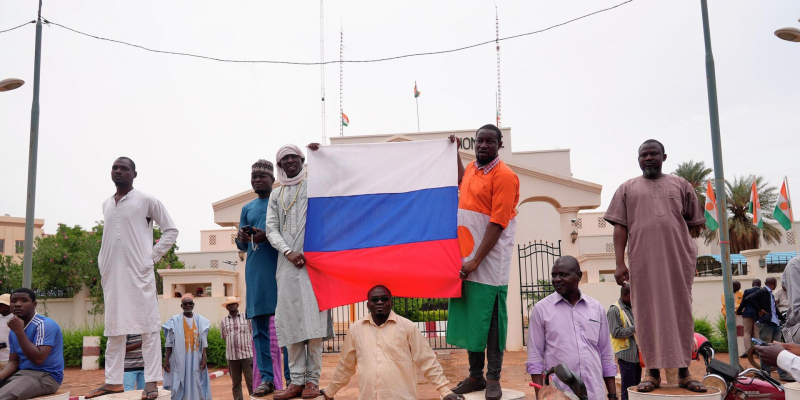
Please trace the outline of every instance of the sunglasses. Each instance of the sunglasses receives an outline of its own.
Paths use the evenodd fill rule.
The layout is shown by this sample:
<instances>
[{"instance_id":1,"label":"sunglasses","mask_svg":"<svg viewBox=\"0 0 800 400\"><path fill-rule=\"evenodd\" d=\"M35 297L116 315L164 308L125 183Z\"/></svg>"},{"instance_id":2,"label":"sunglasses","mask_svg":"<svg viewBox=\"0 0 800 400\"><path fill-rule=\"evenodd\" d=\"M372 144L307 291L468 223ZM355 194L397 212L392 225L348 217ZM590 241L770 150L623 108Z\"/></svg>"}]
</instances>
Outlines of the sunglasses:
<instances>
[{"instance_id":1,"label":"sunglasses","mask_svg":"<svg viewBox=\"0 0 800 400\"><path fill-rule=\"evenodd\" d=\"M391 300L391 297L386 295L382 295L384 296L374 296L369 298L370 301L374 303L378 303L380 301L384 303L389 302L387 301Z\"/></svg>"}]
</instances>

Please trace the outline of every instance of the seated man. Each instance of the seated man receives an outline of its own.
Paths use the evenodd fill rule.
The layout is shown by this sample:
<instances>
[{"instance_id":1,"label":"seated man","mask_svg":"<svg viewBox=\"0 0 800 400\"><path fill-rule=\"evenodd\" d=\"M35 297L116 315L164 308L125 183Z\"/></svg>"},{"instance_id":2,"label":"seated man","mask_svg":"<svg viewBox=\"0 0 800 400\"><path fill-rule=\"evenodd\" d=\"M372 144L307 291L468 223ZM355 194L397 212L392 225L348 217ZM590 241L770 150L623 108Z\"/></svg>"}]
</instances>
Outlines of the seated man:
<instances>
[{"instance_id":1,"label":"seated man","mask_svg":"<svg viewBox=\"0 0 800 400\"><path fill-rule=\"evenodd\" d=\"M8 364L0 373L0 400L24 400L43 395L55 393L61 385L64 370L63 343L61 329L53 320L36 313L36 294L28 288L15 289L11 294L11 306L14 317L7 323L10 329L9 342L10 355Z\"/></svg>"},{"instance_id":2,"label":"seated man","mask_svg":"<svg viewBox=\"0 0 800 400\"><path fill-rule=\"evenodd\" d=\"M762 369L769 367L776 366L780 369L789 373L794 380L800 380L800 345L793 343L773 343L766 346L754 346L762 364Z\"/></svg>"},{"instance_id":3,"label":"seated man","mask_svg":"<svg viewBox=\"0 0 800 400\"><path fill-rule=\"evenodd\" d=\"M351 325L341 350L339 362L328 386L322 392L326 399L333 399L336 393L348 384L358 365L360 374L359 382L360 392L359 399L391 398L396 399L417 399L416 388L416 365L445 400L463 399L463 396L452 393L448 386L449 382L446 378L433 350L414 323L403 317L396 315L392 310L393 303L389 289L380 285L372 288L368 293L367 309L371 312L368 316Z\"/></svg>"},{"instance_id":4,"label":"seated man","mask_svg":"<svg viewBox=\"0 0 800 400\"><path fill-rule=\"evenodd\" d=\"M571 256L563 256L556 260L552 268L551 277L555 292L538 302L531 311L529 327L527 370L533 382L539 385L543 384L543 373L559 364L566 364L573 373L584 381L589 399L605 399L607 390L608 398L617 399L615 377L617 372L605 309L597 300L581 293L578 287L582 274L577 259Z\"/></svg>"}]
</instances>

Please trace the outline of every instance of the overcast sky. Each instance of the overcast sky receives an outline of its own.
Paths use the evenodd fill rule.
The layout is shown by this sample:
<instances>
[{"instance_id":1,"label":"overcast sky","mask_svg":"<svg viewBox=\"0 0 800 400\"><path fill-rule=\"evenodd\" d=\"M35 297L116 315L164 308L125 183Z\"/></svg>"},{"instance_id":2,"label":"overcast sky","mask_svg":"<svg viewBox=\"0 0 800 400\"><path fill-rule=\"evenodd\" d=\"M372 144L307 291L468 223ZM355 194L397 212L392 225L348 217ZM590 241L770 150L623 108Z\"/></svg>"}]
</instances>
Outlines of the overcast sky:
<instances>
[{"instance_id":1,"label":"overcast sky","mask_svg":"<svg viewBox=\"0 0 800 400\"><path fill-rule=\"evenodd\" d=\"M46 219L45 232L53 232L58 222L89 227L102 218L101 203L114 192L109 166L118 155L134 158L139 174L134 186L161 199L180 229L180 250L199 250L199 230L215 228L211 203L249 189L250 165L259 158L274 160L277 149L287 141L301 145L321 140L320 67L225 63L154 53L85 37L55 26L43 28L40 136L36 217ZM513 151L571 148L573 177L603 185L603 210L619 183L640 173L635 158L638 144L651 137L664 142L669 158L664 167L671 172L680 161L697 160L712 166L700 1L636 0L621 7L540 34L502 42L502 125L512 127ZM800 137L798 133L800 81L800 44L779 40L772 32L786 26L800 27L800 2L777 1L711 0L709 6L716 68L726 177L758 173L777 186L785 174L800 194ZM319 61L319 1L300 0L277 2L249 1L129 2L44 0L43 17L87 33L158 49L235 59ZM413 84L418 82L420 123L422 131L474 129L495 119L496 53L492 44L460 52L377 63L347 64L344 71L344 109L351 122L344 135L387 134L417 131ZM339 30L345 29L345 59L366 59L455 48L495 38L495 13L493 1L330 1L325 2L325 55L328 60L339 58ZM29 82L20 89L0 94L1 214L24 217L33 73L35 26L0 34L0 78L17 77ZM533 31L617 4L622 0L498 0L501 37ZM339 135L339 67L326 67L327 136ZM0 31L36 18L35 1L1 0Z\"/></svg>"}]
</instances>

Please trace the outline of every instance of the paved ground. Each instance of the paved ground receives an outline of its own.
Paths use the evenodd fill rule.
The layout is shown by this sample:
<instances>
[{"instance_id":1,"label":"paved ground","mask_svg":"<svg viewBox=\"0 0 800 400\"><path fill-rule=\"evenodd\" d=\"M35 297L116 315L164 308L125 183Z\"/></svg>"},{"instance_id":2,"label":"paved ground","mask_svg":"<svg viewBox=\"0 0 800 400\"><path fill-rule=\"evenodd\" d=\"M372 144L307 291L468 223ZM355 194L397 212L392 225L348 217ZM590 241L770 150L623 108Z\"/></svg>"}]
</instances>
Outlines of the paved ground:
<instances>
[{"instance_id":1,"label":"paved ground","mask_svg":"<svg viewBox=\"0 0 800 400\"><path fill-rule=\"evenodd\" d=\"M525 361L527 356L526 352L507 352L504 359L503 373L501 381L501 386L527 393L527 398L534 399L534 390L528 385L530 378L525 369ZM92 389L102 384L103 380L103 371L84 371L74 368L65 370L65 379L62 387L70 390L72 396L88 394ZM444 369L447 377L453 386L468 375L468 366L466 354L464 350L437 351L438 358ZM214 399L231 399L231 380L229 376L224 376L212 380L212 395ZM338 361L338 354L324 354L323 359L323 366L321 387L325 386L333 372ZM417 391L420 399L439 399L438 393L419 373ZM337 394L336 398L345 400L358 398L357 374L348 386ZM699 377L704 376L705 367L702 362L692 362L691 371L694 376ZM716 357L723 361L728 362L728 354L721 354ZM741 364L745 367L750 367L745 359L740 359Z\"/></svg>"}]
</instances>

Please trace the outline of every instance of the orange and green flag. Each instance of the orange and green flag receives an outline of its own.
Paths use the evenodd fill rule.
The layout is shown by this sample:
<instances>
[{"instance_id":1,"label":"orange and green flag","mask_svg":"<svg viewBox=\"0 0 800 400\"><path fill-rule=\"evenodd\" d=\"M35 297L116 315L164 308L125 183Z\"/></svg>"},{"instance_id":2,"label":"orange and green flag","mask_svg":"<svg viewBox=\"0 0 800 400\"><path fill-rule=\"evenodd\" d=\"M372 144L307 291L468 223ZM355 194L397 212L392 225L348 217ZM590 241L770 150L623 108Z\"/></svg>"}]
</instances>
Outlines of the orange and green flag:
<instances>
[{"instance_id":1,"label":"orange and green flag","mask_svg":"<svg viewBox=\"0 0 800 400\"><path fill-rule=\"evenodd\" d=\"M417 89L417 85L415 81L414 92L414 97L417 98L420 96L421 92L420 93Z\"/></svg>"},{"instance_id":2,"label":"orange and green flag","mask_svg":"<svg viewBox=\"0 0 800 400\"><path fill-rule=\"evenodd\" d=\"M754 180L751 190L751 194L748 211L753 214L752 220L754 225L756 225L759 229L763 229L763 222L761 212L761 206L758 195L757 190L756 182Z\"/></svg>"},{"instance_id":3,"label":"orange and green flag","mask_svg":"<svg viewBox=\"0 0 800 400\"><path fill-rule=\"evenodd\" d=\"M719 226L718 221L718 213L716 203L715 195L712 189L711 182L709 180L707 183L707 189L704 210L705 208L705 213L706 225L709 229L713 231L717 230Z\"/></svg>"},{"instance_id":4,"label":"orange and green flag","mask_svg":"<svg viewBox=\"0 0 800 400\"><path fill-rule=\"evenodd\" d=\"M773 215L774 219L778 221L785 230L789 231L792 227L793 215L789 199L786 180L785 179L781 188Z\"/></svg>"},{"instance_id":5,"label":"orange and green flag","mask_svg":"<svg viewBox=\"0 0 800 400\"><path fill-rule=\"evenodd\" d=\"M346 114L345 115L342 111L341 115L342 119L342 125L346 127L349 125L349 119Z\"/></svg>"}]
</instances>

